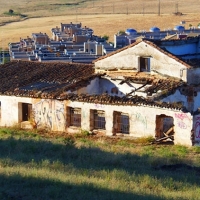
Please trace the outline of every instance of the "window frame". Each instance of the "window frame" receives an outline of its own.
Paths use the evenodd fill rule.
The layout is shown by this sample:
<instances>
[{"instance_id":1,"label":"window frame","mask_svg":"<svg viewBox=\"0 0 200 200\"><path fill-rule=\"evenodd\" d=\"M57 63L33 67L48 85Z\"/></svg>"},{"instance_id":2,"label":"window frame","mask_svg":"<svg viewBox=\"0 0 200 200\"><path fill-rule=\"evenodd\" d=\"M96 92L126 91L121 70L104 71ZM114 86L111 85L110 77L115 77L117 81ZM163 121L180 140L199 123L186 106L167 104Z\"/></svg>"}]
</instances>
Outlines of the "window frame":
<instances>
[{"instance_id":1,"label":"window frame","mask_svg":"<svg viewBox=\"0 0 200 200\"><path fill-rule=\"evenodd\" d=\"M144 56L140 56L139 58L138 56L138 68L140 69L137 69L141 72L150 72L151 68L150 70L150 60L151 58L147 56L148 57Z\"/></svg>"},{"instance_id":2,"label":"window frame","mask_svg":"<svg viewBox=\"0 0 200 200\"><path fill-rule=\"evenodd\" d=\"M105 115L105 111L101 110L93 110L93 129L101 130L105 130L106 128L105 126L106 122Z\"/></svg>"},{"instance_id":3,"label":"window frame","mask_svg":"<svg viewBox=\"0 0 200 200\"><path fill-rule=\"evenodd\" d=\"M70 107L70 121L69 126L81 127L81 108L76 108Z\"/></svg>"}]
</instances>

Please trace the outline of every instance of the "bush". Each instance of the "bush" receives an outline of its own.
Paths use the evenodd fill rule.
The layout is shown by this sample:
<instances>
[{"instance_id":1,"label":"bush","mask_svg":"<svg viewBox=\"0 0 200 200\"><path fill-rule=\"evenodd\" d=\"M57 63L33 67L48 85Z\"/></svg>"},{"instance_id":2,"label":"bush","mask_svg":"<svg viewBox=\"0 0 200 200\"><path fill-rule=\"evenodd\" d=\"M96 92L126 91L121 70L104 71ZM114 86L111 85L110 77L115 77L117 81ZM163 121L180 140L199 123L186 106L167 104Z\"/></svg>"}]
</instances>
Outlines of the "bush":
<instances>
[{"instance_id":1,"label":"bush","mask_svg":"<svg viewBox=\"0 0 200 200\"><path fill-rule=\"evenodd\" d=\"M63 141L66 146L74 146L75 142L75 140L72 136L69 136L65 137Z\"/></svg>"},{"instance_id":2,"label":"bush","mask_svg":"<svg viewBox=\"0 0 200 200\"><path fill-rule=\"evenodd\" d=\"M9 14L13 14L15 12L11 9L9 9Z\"/></svg>"},{"instance_id":3,"label":"bush","mask_svg":"<svg viewBox=\"0 0 200 200\"><path fill-rule=\"evenodd\" d=\"M109 40L109 36L108 35L104 35L102 38L106 40L106 41Z\"/></svg>"}]
</instances>

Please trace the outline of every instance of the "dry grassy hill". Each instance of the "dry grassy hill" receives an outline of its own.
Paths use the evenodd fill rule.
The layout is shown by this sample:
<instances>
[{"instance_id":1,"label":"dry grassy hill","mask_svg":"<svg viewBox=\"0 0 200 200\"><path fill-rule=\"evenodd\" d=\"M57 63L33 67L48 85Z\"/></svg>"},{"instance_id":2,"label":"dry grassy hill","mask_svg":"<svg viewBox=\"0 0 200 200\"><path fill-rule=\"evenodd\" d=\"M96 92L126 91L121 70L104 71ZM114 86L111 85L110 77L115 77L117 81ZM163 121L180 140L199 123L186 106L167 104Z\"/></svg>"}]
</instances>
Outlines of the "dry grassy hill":
<instances>
[{"instance_id":1,"label":"dry grassy hill","mask_svg":"<svg viewBox=\"0 0 200 200\"><path fill-rule=\"evenodd\" d=\"M99 13L97 14L110 13L127 13L138 14L142 13L147 14L154 14L159 12L163 14L169 14L174 12L179 11L183 13L198 13L200 8L199 0L187 0L189 1L181 0L177 1L177 0L120 0L56 0L58 1L52 0L47 0L43 1L37 0L32 1L30 0L17 0L19 1L12 0L6 1L0 0L1 5L0 10L0 14L1 16L10 9L12 9L17 12L26 15L30 17L52 16L58 15L75 14L76 12L79 14L92 14Z\"/></svg>"},{"instance_id":2,"label":"dry grassy hill","mask_svg":"<svg viewBox=\"0 0 200 200\"><path fill-rule=\"evenodd\" d=\"M186 29L191 24L196 27L200 22L200 17L198 14L199 8L200 10L199 0L193 0L187 1L181 0L177 1L151 0L144 1L132 0L87 0L83 1L77 0L69 1L57 0L59 1L47 0L42 2L38 0L33 1L27 0L19 0L17 1L12 0L5 2L1 2L5 5L0 8L0 23L4 26L0 26L0 46L7 47L8 43L19 41L20 36L23 38L31 35L34 32L45 32L50 35L50 28L58 26L62 23L75 22L82 22L83 26L87 26L93 28L96 35L108 35L112 43L113 39L113 35L120 30L124 30L127 28L134 28L138 30L149 30L150 27L157 26L162 29L172 28L183 20L186 21ZM12 15L8 14L9 9L13 9L16 15ZM175 12L180 12L183 14L179 16L174 15ZM10 23L13 21L20 21L18 22Z\"/></svg>"}]
</instances>

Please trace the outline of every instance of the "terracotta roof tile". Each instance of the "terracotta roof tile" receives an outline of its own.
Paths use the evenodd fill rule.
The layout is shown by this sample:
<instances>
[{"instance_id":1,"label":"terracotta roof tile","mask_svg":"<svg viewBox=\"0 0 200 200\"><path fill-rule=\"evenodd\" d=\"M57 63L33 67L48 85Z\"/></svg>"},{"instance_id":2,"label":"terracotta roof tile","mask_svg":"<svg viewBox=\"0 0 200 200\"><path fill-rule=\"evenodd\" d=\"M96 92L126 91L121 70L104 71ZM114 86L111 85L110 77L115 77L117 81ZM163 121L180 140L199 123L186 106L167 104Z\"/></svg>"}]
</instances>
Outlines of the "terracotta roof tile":
<instances>
[{"instance_id":1,"label":"terracotta roof tile","mask_svg":"<svg viewBox=\"0 0 200 200\"><path fill-rule=\"evenodd\" d=\"M93 65L89 64L61 63L45 63L25 61L13 61L6 64L0 66L0 93L7 95L28 95L37 96L42 93L47 93L51 96L54 96L60 92L64 90L73 90L89 84L90 80L100 75L94 73L94 69Z\"/></svg>"},{"instance_id":2,"label":"terracotta roof tile","mask_svg":"<svg viewBox=\"0 0 200 200\"><path fill-rule=\"evenodd\" d=\"M152 100L148 99L146 99L143 97L138 96L128 97L124 96L126 97L111 96L107 94L97 95L93 95L81 94L79 95L71 93L72 94L61 95L63 96L58 97L59 99L66 100L76 101L83 102L100 104L109 105L115 105L134 106L141 106L160 107L170 109L182 110L185 109L182 104L178 104L162 102L156 102Z\"/></svg>"}]
</instances>

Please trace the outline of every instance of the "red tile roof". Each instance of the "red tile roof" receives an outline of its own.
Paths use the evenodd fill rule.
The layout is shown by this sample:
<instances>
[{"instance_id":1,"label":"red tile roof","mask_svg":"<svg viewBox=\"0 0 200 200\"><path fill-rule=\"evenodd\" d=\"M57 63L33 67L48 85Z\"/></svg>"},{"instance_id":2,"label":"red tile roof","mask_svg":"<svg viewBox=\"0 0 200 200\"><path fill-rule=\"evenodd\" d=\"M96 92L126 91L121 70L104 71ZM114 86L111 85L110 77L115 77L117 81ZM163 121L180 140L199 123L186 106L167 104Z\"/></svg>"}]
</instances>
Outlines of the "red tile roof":
<instances>
[{"instance_id":1,"label":"red tile roof","mask_svg":"<svg viewBox=\"0 0 200 200\"><path fill-rule=\"evenodd\" d=\"M89 64L62 63L45 63L25 61L13 61L0 66L0 94L9 95L38 97L43 95L44 96L48 94L48 98L53 97L64 91L73 90L80 88L89 84L90 80L100 75L94 73L94 69L93 65Z\"/></svg>"}]
</instances>

